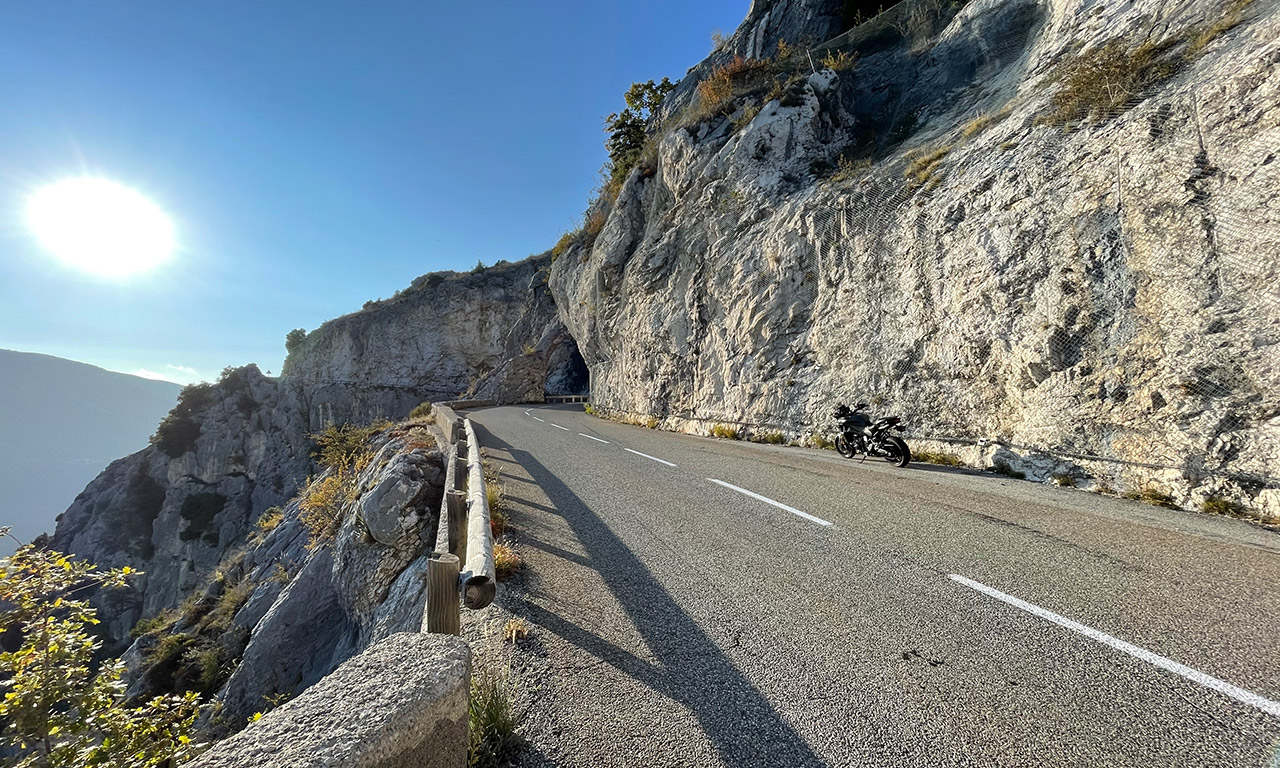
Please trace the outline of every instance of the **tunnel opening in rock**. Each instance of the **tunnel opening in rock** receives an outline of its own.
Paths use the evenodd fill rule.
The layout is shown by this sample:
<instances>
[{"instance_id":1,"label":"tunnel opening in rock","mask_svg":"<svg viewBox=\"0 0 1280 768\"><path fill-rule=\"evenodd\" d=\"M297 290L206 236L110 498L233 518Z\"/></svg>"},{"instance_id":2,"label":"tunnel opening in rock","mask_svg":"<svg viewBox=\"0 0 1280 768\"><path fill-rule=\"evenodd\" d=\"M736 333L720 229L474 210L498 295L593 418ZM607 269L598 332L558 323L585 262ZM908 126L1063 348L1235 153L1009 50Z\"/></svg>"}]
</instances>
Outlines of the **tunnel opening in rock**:
<instances>
[{"instance_id":1,"label":"tunnel opening in rock","mask_svg":"<svg viewBox=\"0 0 1280 768\"><path fill-rule=\"evenodd\" d=\"M586 395L589 387L589 369L574 340L570 336L553 354L548 362L544 394L551 396L574 395Z\"/></svg>"}]
</instances>

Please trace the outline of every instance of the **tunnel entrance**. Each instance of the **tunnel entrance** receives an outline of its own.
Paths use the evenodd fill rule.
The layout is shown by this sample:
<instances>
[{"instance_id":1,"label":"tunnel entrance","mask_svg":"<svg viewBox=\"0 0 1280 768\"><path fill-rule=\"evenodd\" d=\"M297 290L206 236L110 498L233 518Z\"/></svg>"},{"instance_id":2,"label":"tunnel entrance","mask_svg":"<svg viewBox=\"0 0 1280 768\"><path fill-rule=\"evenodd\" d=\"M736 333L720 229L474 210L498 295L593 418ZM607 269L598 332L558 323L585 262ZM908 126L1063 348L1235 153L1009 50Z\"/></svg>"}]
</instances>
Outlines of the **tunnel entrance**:
<instances>
[{"instance_id":1,"label":"tunnel entrance","mask_svg":"<svg viewBox=\"0 0 1280 768\"><path fill-rule=\"evenodd\" d=\"M548 362L546 379L544 391L546 395L554 396L567 395L587 395L589 386L589 370L573 338L565 333L563 343L552 355Z\"/></svg>"}]
</instances>

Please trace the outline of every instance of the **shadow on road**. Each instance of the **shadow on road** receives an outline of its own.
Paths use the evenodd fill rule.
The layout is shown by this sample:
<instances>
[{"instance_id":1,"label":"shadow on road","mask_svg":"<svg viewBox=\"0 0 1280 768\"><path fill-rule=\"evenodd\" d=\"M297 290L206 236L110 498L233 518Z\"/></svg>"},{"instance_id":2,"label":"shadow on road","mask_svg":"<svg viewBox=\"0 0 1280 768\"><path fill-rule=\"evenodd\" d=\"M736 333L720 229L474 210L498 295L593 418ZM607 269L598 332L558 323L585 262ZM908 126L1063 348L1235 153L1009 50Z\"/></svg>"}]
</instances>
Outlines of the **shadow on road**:
<instances>
[{"instance_id":1,"label":"shadow on road","mask_svg":"<svg viewBox=\"0 0 1280 768\"><path fill-rule=\"evenodd\" d=\"M572 530L586 553L588 567L593 567L638 630L658 662L652 664L577 624L540 606L525 602L522 606L533 621L654 690L689 707L726 765L736 768L775 765L802 767L825 765L802 738L780 715L772 705L736 668L621 539L569 488L530 454L512 447L475 423L482 445L510 453L539 485Z\"/></svg>"}]
</instances>

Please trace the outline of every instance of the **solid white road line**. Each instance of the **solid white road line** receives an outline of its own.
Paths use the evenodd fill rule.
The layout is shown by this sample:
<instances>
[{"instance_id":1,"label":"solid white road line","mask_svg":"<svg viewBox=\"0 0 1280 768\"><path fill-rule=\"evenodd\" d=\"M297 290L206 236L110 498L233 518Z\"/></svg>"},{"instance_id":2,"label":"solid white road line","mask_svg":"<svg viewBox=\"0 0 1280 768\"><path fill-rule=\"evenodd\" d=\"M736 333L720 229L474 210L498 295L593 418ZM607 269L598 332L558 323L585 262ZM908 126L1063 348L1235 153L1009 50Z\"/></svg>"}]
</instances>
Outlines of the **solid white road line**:
<instances>
[{"instance_id":1,"label":"solid white road line","mask_svg":"<svg viewBox=\"0 0 1280 768\"><path fill-rule=\"evenodd\" d=\"M592 440L603 443L608 444L609 441L583 433L578 433L579 435Z\"/></svg>"},{"instance_id":2,"label":"solid white road line","mask_svg":"<svg viewBox=\"0 0 1280 768\"><path fill-rule=\"evenodd\" d=\"M551 425L556 428L562 429L562 430L566 431L570 431L569 429L560 425L552 423Z\"/></svg>"},{"instance_id":3,"label":"solid white road line","mask_svg":"<svg viewBox=\"0 0 1280 768\"><path fill-rule=\"evenodd\" d=\"M546 423L544 420L538 417L534 416L535 417L531 417L535 420L539 422Z\"/></svg>"},{"instance_id":4,"label":"solid white road line","mask_svg":"<svg viewBox=\"0 0 1280 768\"><path fill-rule=\"evenodd\" d=\"M732 484L713 478L706 478L711 482L787 511L823 526L829 526L834 525L829 521L824 520L777 501Z\"/></svg>"},{"instance_id":5,"label":"solid white road line","mask_svg":"<svg viewBox=\"0 0 1280 768\"><path fill-rule=\"evenodd\" d=\"M957 574L951 574L950 578L956 582L1101 643L1153 665L1223 694L1280 718L1280 702L1273 701L1114 637Z\"/></svg>"},{"instance_id":6,"label":"solid white road line","mask_svg":"<svg viewBox=\"0 0 1280 768\"><path fill-rule=\"evenodd\" d=\"M674 463L628 448L624 449L629 452L668 466L675 467Z\"/></svg>"}]
</instances>

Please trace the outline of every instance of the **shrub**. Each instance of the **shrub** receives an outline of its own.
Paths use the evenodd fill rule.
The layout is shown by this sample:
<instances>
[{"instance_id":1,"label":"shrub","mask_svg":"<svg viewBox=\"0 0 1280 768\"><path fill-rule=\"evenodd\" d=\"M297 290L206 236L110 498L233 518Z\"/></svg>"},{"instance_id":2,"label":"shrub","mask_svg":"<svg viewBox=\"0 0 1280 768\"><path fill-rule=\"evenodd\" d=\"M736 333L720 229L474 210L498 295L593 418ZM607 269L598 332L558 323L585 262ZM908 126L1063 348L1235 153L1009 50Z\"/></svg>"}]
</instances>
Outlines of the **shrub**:
<instances>
[{"instance_id":1,"label":"shrub","mask_svg":"<svg viewBox=\"0 0 1280 768\"><path fill-rule=\"evenodd\" d=\"M589 415L598 416L600 415L591 403L584 403L583 406L585 413Z\"/></svg>"},{"instance_id":2,"label":"shrub","mask_svg":"<svg viewBox=\"0 0 1280 768\"><path fill-rule=\"evenodd\" d=\"M979 133L987 127L994 121L994 117L990 114L982 114L965 125L961 130L962 137L968 139Z\"/></svg>"},{"instance_id":3,"label":"shrub","mask_svg":"<svg viewBox=\"0 0 1280 768\"><path fill-rule=\"evenodd\" d=\"M496 539L502 536L506 532L507 516L503 511L491 508L490 511L490 531L493 538Z\"/></svg>"},{"instance_id":4,"label":"shrub","mask_svg":"<svg viewBox=\"0 0 1280 768\"><path fill-rule=\"evenodd\" d=\"M1143 488L1139 493L1139 499L1144 502L1153 505L1171 509L1179 509L1178 505L1172 497L1152 487Z\"/></svg>"},{"instance_id":5,"label":"shrub","mask_svg":"<svg viewBox=\"0 0 1280 768\"><path fill-rule=\"evenodd\" d=\"M194 417L203 412L216 401L213 385L206 383L187 385L180 391L177 403L157 428L156 433L151 436L150 443L172 458L176 458L193 449L201 430Z\"/></svg>"},{"instance_id":6,"label":"shrub","mask_svg":"<svg viewBox=\"0 0 1280 768\"><path fill-rule=\"evenodd\" d=\"M285 341L287 353L291 354L302 345L308 335L306 329L298 328L287 332Z\"/></svg>"},{"instance_id":7,"label":"shrub","mask_svg":"<svg viewBox=\"0 0 1280 768\"><path fill-rule=\"evenodd\" d=\"M753 436L751 441L775 445L780 445L786 442L784 435L779 431L769 431Z\"/></svg>"},{"instance_id":8,"label":"shrub","mask_svg":"<svg viewBox=\"0 0 1280 768\"><path fill-rule=\"evenodd\" d=\"M0 742L15 765L73 768L108 765L153 768L184 762L196 753L189 735L199 708L196 695L156 697L137 706L126 703L122 661L106 659L92 672L101 643L87 631L98 622L95 610L84 600L73 599L87 587L124 588L131 569L100 571L90 563L73 560L55 551L24 545L0 564L0 629L17 647L0 655L0 674L5 680L5 695L0 701L0 716L6 725Z\"/></svg>"},{"instance_id":9,"label":"shrub","mask_svg":"<svg viewBox=\"0 0 1280 768\"><path fill-rule=\"evenodd\" d=\"M493 548L495 574L499 581L508 579L523 566L523 561L516 549L511 545L504 543L494 543Z\"/></svg>"},{"instance_id":10,"label":"shrub","mask_svg":"<svg viewBox=\"0 0 1280 768\"><path fill-rule=\"evenodd\" d=\"M410 419L428 419L432 417L433 411L433 405L429 402L423 402L410 411Z\"/></svg>"},{"instance_id":11,"label":"shrub","mask_svg":"<svg viewBox=\"0 0 1280 768\"><path fill-rule=\"evenodd\" d=\"M505 641L511 643L515 644L527 638L531 630L531 625L523 619L517 617L513 617L506 622L503 633Z\"/></svg>"},{"instance_id":12,"label":"shrub","mask_svg":"<svg viewBox=\"0 0 1280 768\"><path fill-rule=\"evenodd\" d=\"M312 435L319 449L311 454L323 466L331 468L348 468L368 458L368 440L383 428L385 424L379 423L366 427L360 427L347 423L340 425L330 425L324 432Z\"/></svg>"},{"instance_id":13,"label":"shrub","mask_svg":"<svg viewBox=\"0 0 1280 768\"><path fill-rule=\"evenodd\" d=\"M723 439L738 440L740 436L740 432L736 427L726 424L717 424L712 426L711 431L711 436Z\"/></svg>"},{"instance_id":14,"label":"shrub","mask_svg":"<svg viewBox=\"0 0 1280 768\"><path fill-rule=\"evenodd\" d=\"M276 529L283 520L284 514L280 507L274 506L265 510L256 521L254 530L251 535L251 542L256 545L263 543L270 533Z\"/></svg>"},{"instance_id":15,"label":"shrub","mask_svg":"<svg viewBox=\"0 0 1280 768\"><path fill-rule=\"evenodd\" d=\"M852 53L841 50L829 50L826 55L822 58L821 62L823 66L831 70L840 71L853 68L857 61L858 56L856 52Z\"/></svg>"},{"instance_id":16,"label":"shrub","mask_svg":"<svg viewBox=\"0 0 1280 768\"><path fill-rule=\"evenodd\" d=\"M1075 477L1066 473L1060 473L1054 475L1052 479L1055 484L1061 487L1075 487L1076 483Z\"/></svg>"},{"instance_id":17,"label":"shrub","mask_svg":"<svg viewBox=\"0 0 1280 768\"><path fill-rule=\"evenodd\" d=\"M1066 126L1091 117L1110 117L1123 112L1153 87L1169 79L1176 72L1177 62L1166 55L1176 42L1172 40L1159 42L1149 41L1134 45L1124 38L1115 38L1059 67L1055 74L1060 84L1049 103L1049 110L1041 118L1041 122Z\"/></svg>"},{"instance_id":18,"label":"shrub","mask_svg":"<svg viewBox=\"0 0 1280 768\"><path fill-rule=\"evenodd\" d=\"M1215 496L1211 496L1202 502L1202 511L1208 513L1235 517L1244 516L1245 512L1242 506L1234 502L1224 498Z\"/></svg>"},{"instance_id":19,"label":"shrub","mask_svg":"<svg viewBox=\"0 0 1280 768\"><path fill-rule=\"evenodd\" d=\"M308 478L301 492L299 501L300 519L310 533L308 548L313 549L332 539L342 522L346 509L357 497L357 471L353 468L337 468L319 478Z\"/></svg>"},{"instance_id":20,"label":"shrub","mask_svg":"<svg viewBox=\"0 0 1280 768\"><path fill-rule=\"evenodd\" d=\"M739 81L751 73L762 72L768 67L768 62L762 60L746 59L739 55L728 63L714 69L709 77L697 84L698 109L694 116L697 121L725 113L731 105L735 94L735 81Z\"/></svg>"},{"instance_id":21,"label":"shrub","mask_svg":"<svg viewBox=\"0 0 1280 768\"><path fill-rule=\"evenodd\" d=\"M959 457L954 454L943 452L933 452L912 450L912 459L918 462L930 463L943 466L956 467L962 467L966 465Z\"/></svg>"},{"instance_id":22,"label":"shrub","mask_svg":"<svg viewBox=\"0 0 1280 768\"><path fill-rule=\"evenodd\" d=\"M834 450L836 444L828 436L822 433L814 433L808 438L809 444L813 447L826 450Z\"/></svg>"},{"instance_id":23,"label":"shrub","mask_svg":"<svg viewBox=\"0 0 1280 768\"><path fill-rule=\"evenodd\" d=\"M468 768L494 768L508 764L517 744L515 733L518 720L514 710L514 688L508 674L497 672L491 669L478 670L472 677L468 713L468 734L469 738L468 759Z\"/></svg>"},{"instance_id":24,"label":"shrub","mask_svg":"<svg viewBox=\"0 0 1280 768\"><path fill-rule=\"evenodd\" d=\"M180 615L175 609L168 609L152 617L139 620L130 631L131 637L138 638L145 635L156 634L167 631L175 624Z\"/></svg>"},{"instance_id":25,"label":"shrub","mask_svg":"<svg viewBox=\"0 0 1280 768\"><path fill-rule=\"evenodd\" d=\"M202 539L211 546L216 546L219 542L219 532L212 524L214 517L224 509L227 498L220 494L212 492L203 492L190 495L184 500L179 512L180 516L186 523L178 538L183 541Z\"/></svg>"},{"instance_id":26,"label":"shrub","mask_svg":"<svg viewBox=\"0 0 1280 768\"><path fill-rule=\"evenodd\" d=\"M1244 11L1256 0L1235 0L1225 10L1220 18L1211 23L1198 27L1194 27L1188 30L1185 35L1188 39L1187 47L1184 52L1184 59L1191 60L1197 58L1217 37L1243 23L1245 19Z\"/></svg>"},{"instance_id":27,"label":"shrub","mask_svg":"<svg viewBox=\"0 0 1280 768\"><path fill-rule=\"evenodd\" d=\"M551 258L553 262L567 251L574 244L576 237L575 233L565 232L559 239L553 247L551 251Z\"/></svg>"},{"instance_id":28,"label":"shrub","mask_svg":"<svg viewBox=\"0 0 1280 768\"><path fill-rule=\"evenodd\" d=\"M836 170L830 177L831 181L838 183L851 180L866 174L872 168L873 162L871 158L867 157L856 159L843 155L838 158Z\"/></svg>"},{"instance_id":29,"label":"shrub","mask_svg":"<svg viewBox=\"0 0 1280 768\"><path fill-rule=\"evenodd\" d=\"M937 170L940 163L952 149L948 146L939 148L927 153L913 153L908 155L909 161L904 174L916 186L924 186L928 189L932 189L940 179L937 175Z\"/></svg>"}]
</instances>

